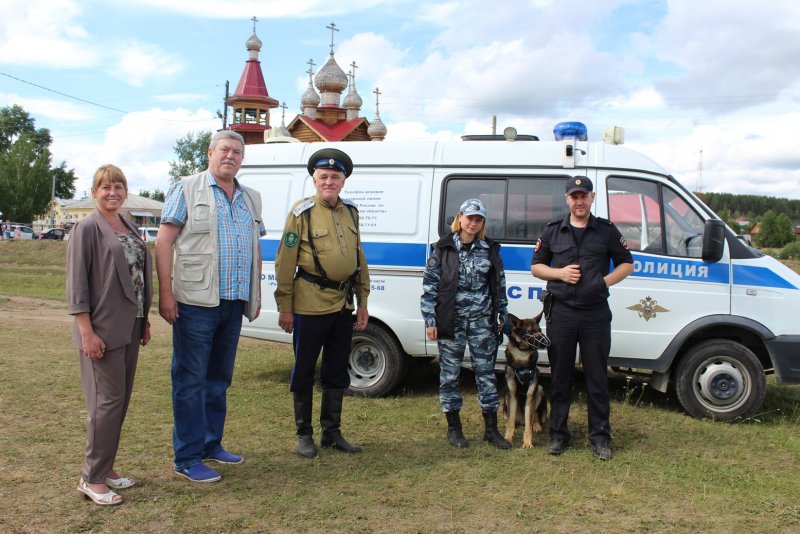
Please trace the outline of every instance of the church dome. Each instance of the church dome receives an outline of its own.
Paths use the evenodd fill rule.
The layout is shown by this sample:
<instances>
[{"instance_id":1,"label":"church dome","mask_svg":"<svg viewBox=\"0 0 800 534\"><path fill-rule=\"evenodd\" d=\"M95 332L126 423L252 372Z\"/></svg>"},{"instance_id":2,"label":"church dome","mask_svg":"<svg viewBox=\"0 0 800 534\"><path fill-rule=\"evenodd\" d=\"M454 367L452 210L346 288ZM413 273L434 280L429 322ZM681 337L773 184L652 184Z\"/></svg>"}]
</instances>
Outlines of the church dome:
<instances>
[{"instance_id":1,"label":"church dome","mask_svg":"<svg viewBox=\"0 0 800 534\"><path fill-rule=\"evenodd\" d=\"M367 131L368 135L372 138L383 139L387 133L387 129L385 125L378 114L375 118L370 124Z\"/></svg>"},{"instance_id":2,"label":"church dome","mask_svg":"<svg viewBox=\"0 0 800 534\"><path fill-rule=\"evenodd\" d=\"M355 84L354 83L350 85L350 90L346 96L344 100L344 108L356 110L360 110L363 103L361 96L357 92L355 88Z\"/></svg>"},{"instance_id":3,"label":"church dome","mask_svg":"<svg viewBox=\"0 0 800 534\"><path fill-rule=\"evenodd\" d=\"M302 109L309 107L317 107L320 103L320 98L310 82L308 87L301 97L300 103Z\"/></svg>"},{"instance_id":4,"label":"church dome","mask_svg":"<svg viewBox=\"0 0 800 534\"><path fill-rule=\"evenodd\" d=\"M333 92L341 94L348 84L348 79L345 73L336 62L332 52L327 62L320 70L315 77L315 86L322 92Z\"/></svg>"},{"instance_id":5,"label":"church dome","mask_svg":"<svg viewBox=\"0 0 800 534\"><path fill-rule=\"evenodd\" d=\"M246 42L246 46L247 50L253 52L253 51L258 52L262 49L262 41L259 39L254 31L252 35Z\"/></svg>"}]
</instances>

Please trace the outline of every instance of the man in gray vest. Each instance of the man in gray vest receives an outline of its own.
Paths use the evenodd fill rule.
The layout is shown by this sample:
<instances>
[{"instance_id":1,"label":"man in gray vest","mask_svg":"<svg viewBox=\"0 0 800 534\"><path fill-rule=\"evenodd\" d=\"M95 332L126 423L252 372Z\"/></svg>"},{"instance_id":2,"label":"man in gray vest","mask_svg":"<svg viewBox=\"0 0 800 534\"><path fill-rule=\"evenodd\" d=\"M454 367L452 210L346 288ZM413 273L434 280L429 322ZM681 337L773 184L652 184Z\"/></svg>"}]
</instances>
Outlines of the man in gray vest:
<instances>
[{"instance_id":1,"label":"man in gray vest","mask_svg":"<svg viewBox=\"0 0 800 534\"><path fill-rule=\"evenodd\" d=\"M194 482L213 482L221 479L220 474L202 463L208 461L226 464L238 464L244 461L243 457L225 450L221 445L226 415L226 392L231 383L243 315L252 321L259 315L261 306L260 291L261 255L259 237L265 235L261 214L261 200L258 192L242 185L235 178L244 157L244 140L238 133L225 130L214 133L208 150L209 166L207 170L174 183L167 193L156 243L156 265L159 282L159 313L173 328L172 389L174 423L173 438L175 473Z\"/></svg>"}]
</instances>

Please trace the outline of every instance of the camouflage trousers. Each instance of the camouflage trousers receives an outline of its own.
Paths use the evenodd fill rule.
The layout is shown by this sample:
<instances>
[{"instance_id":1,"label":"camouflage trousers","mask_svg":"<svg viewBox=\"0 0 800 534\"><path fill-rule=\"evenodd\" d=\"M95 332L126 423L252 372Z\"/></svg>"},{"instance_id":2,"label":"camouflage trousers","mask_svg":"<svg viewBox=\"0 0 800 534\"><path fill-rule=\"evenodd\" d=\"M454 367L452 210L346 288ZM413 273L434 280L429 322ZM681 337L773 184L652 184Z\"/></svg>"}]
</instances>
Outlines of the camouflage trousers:
<instances>
[{"instance_id":1,"label":"camouflage trousers","mask_svg":"<svg viewBox=\"0 0 800 534\"><path fill-rule=\"evenodd\" d=\"M454 335L452 339L438 339L440 367L440 381L439 396L443 411L447 412L461 409L463 400L460 389L460 372L466 346L469 346L477 389L477 399L482 411L497 411L499 402L494 369L496 360L498 346L497 327L491 324L488 318L474 320L454 319Z\"/></svg>"}]
</instances>

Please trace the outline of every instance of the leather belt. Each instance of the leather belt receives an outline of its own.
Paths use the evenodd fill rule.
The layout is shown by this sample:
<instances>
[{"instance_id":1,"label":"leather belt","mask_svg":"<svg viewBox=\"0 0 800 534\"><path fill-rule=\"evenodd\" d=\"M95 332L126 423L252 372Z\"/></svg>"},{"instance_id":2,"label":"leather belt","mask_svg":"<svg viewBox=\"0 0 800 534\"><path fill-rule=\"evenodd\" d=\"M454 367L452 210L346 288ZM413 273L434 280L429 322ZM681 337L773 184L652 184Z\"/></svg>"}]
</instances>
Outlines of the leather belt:
<instances>
[{"instance_id":1,"label":"leather belt","mask_svg":"<svg viewBox=\"0 0 800 534\"><path fill-rule=\"evenodd\" d=\"M307 272L301 269L298 269L297 276L322 287L342 292L347 291L348 281L341 282L325 279Z\"/></svg>"}]
</instances>

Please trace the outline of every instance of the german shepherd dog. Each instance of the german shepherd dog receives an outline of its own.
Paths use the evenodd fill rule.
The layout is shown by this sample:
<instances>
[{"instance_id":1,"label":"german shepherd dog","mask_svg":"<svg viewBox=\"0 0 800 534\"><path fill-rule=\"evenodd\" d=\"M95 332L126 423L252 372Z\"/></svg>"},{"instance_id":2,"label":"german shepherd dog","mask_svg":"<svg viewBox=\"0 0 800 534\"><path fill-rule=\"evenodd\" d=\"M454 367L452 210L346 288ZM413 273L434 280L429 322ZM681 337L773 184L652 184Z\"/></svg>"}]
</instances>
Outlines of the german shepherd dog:
<instances>
[{"instance_id":1,"label":"german shepherd dog","mask_svg":"<svg viewBox=\"0 0 800 534\"><path fill-rule=\"evenodd\" d=\"M542 313L531 319L520 319L509 313L509 320L511 327L505 351L506 363L505 369L506 387L503 410L507 420L505 440L512 442L516 426L524 426L523 441L523 448L532 448L532 435L541 432L547 415L547 401L543 388L539 383L537 367L539 349L544 349L550 345L550 341L540 328L539 323Z\"/></svg>"}]
</instances>

